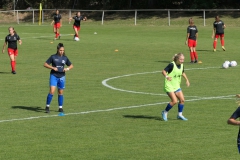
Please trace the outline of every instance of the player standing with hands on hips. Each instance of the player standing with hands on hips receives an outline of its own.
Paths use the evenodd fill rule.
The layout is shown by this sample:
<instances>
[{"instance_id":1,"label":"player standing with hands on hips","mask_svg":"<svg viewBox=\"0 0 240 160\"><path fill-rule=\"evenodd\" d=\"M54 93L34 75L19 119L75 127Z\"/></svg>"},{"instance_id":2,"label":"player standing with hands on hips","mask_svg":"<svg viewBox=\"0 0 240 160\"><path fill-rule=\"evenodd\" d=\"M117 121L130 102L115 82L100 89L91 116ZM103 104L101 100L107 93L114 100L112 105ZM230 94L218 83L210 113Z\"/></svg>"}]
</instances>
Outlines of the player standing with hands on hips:
<instances>
[{"instance_id":1,"label":"player standing with hands on hips","mask_svg":"<svg viewBox=\"0 0 240 160\"><path fill-rule=\"evenodd\" d=\"M217 17L216 15L215 20L213 24L213 29L212 38L214 38L213 46L214 50L212 51L216 52L217 40L220 36L221 44L222 48L224 52L226 50L224 46L225 41L224 40L224 30L226 27L226 26L222 20L221 21L218 15Z\"/></svg>"},{"instance_id":2,"label":"player standing with hands on hips","mask_svg":"<svg viewBox=\"0 0 240 160\"><path fill-rule=\"evenodd\" d=\"M194 22L192 18L190 18L189 21L189 25L187 29L187 35L185 44L188 45L190 51L190 55L191 61L190 63L197 63L198 61L198 55L196 51L197 41L198 34L198 30L196 26L195 27Z\"/></svg>"},{"instance_id":3,"label":"player standing with hands on hips","mask_svg":"<svg viewBox=\"0 0 240 160\"><path fill-rule=\"evenodd\" d=\"M79 41L80 40L79 37L80 26L81 20L82 20L86 21L87 19L86 15L85 17L81 16L81 13L79 12L77 12L76 16L75 16L71 18L69 18L69 23L73 18L75 20L73 26L73 28L75 33L74 38L75 41Z\"/></svg>"},{"instance_id":4,"label":"player standing with hands on hips","mask_svg":"<svg viewBox=\"0 0 240 160\"><path fill-rule=\"evenodd\" d=\"M54 37L55 41L58 37L60 40L60 28L62 25L61 14L59 14L59 10L56 10L56 13L54 15L53 20L51 24L52 25L53 25L53 31L55 34L55 39ZM54 23L54 25L52 24Z\"/></svg>"},{"instance_id":5,"label":"player standing with hands on hips","mask_svg":"<svg viewBox=\"0 0 240 160\"><path fill-rule=\"evenodd\" d=\"M190 87L190 83L184 71L184 67L183 65L184 59L184 55L181 53L179 53L174 55L173 60L162 72L163 76L165 77L164 90L167 94L171 100L171 103L170 101L163 112L162 110L162 117L164 121L165 121L169 120L167 118L168 113L170 110L178 101L179 99L178 108L178 112L177 119L180 119L185 121L187 120L189 120L182 115L182 114L184 106L184 101L185 101L183 93L180 87L181 81L181 77L184 77L186 81L186 85Z\"/></svg>"},{"instance_id":6,"label":"player standing with hands on hips","mask_svg":"<svg viewBox=\"0 0 240 160\"><path fill-rule=\"evenodd\" d=\"M73 68L73 65L65 54L64 47L62 43L59 43L57 47L57 53L50 56L44 64L44 67L51 69L49 82L50 88L49 94L48 94L46 102L46 106L45 110L47 114L48 113L50 112L50 104L52 100L53 95L56 89L57 86L58 90L58 96L59 112L63 112L63 91L65 87L65 73ZM65 64L69 67L68 68L64 68Z\"/></svg>"},{"instance_id":7,"label":"player standing with hands on hips","mask_svg":"<svg viewBox=\"0 0 240 160\"><path fill-rule=\"evenodd\" d=\"M10 27L8 28L9 32L9 36L8 34L5 38L5 42L3 46L2 53L4 53L5 49L5 47L8 43L8 54L10 58L10 61L12 70L12 74L16 74L16 57L18 56L17 41L18 41L21 46L22 42L20 38L16 32L13 27Z\"/></svg>"}]
</instances>

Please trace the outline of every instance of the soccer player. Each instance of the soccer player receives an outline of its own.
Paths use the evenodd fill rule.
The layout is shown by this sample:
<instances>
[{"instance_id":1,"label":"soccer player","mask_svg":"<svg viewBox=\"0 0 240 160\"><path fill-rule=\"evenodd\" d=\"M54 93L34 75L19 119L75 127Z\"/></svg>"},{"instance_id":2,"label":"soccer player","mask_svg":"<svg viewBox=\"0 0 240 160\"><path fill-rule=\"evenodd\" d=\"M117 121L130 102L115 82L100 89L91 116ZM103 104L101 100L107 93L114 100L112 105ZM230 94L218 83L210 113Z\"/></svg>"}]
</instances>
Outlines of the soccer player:
<instances>
[{"instance_id":1,"label":"soccer player","mask_svg":"<svg viewBox=\"0 0 240 160\"><path fill-rule=\"evenodd\" d=\"M229 119L228 119L227 123L233 125L240 126L240 121L238 120L237 120L240 116L240 105L233 113ZM237 140L237 145L239 153L240 153L240 127L239 130ZM238 98L240 98L240 95L239 94L235 96Z\"/></svg>"},{"instance_id":2,"label":"soccer player","mask_svg":"<svg viewBox=\"0 0 240 160\"><path fill-rule=\"evenodd\" d=\"M9 32L9 36L8 34L5 38L5 42L3 46L2 53L4 53L5 49L5 47L8 43L8 54L10 58L10 61L12 70L12 74L16 74L16 57L18 56L17 41L21 46L22 42L19 36L16 32L13 27L10 27L8 28Z\"/></svg>"},{"instance_id":3,"label":"soccer player","mask_svg":"<svg viewBox=\"0 0 240 160\"><path fill-rule=\"evenodd\" d=\"M189 120L182 115L182 114L184 107L184 96L182 91L180 87L181 81L181 77L184 77L186 81L186 85L190 87L190 83L184 71L184 67L183 65L184 59L184 55L181 53L179 53L174 55L173 60L162 72L163 76L165 77L164 90L167 94L171 100L172 101L168 103L164 111L162 111L162 117L164 121L165 121L169 120L167 118L168 113L173 106L179 101L178 106L178 112L177 119L184 120L184 121Z\"/></svg>"},{"instance_id":4,"label":"soccer player","mask_svg":"<svg viewBox=\"0 0 240 160\"><path fill-rule=\"evenodd\" d=\"M50 88L49 95L48 93L46 103L46 107L45 109L46 113L49 113L50 111L49 107L52 100L53 95L56 89L57 86L58 90L58 96L59 112L63 112L63 91L65 87L65 73L73 68L73 66L72 64L66 55L65 56L64 45L61 43L60 42L57 46L57 53L50 56L44 64L44 67L51 69L49 82ZM64 68L65 64L69 67L68 68Z\"/></svg>"},{"instance_id":5,"label":"soccer player","mask_svg":"<svg viewBox=\"0 0 240 160\"><path fill-rule=\"evenodd\" d=\"M86 15L85 17L81 16L81 13L79 12L77 12L76 16L75 16L71 18L69 18L69 23L73 18L75 20L73 25L74 33L75 31L74 40L79 41L80 40L79 37L80 26L81 20L82 20L86 21L87 19Z\"/></svg>"},{"instance_id":6,"label":"soccer player","mask_svg":"<svg viewBox=\"0 0 240 160\"><path fill-rule=\"evenodd\" d=\"M52 21L51 25L53 25L53 31L55 34L55 39L54 37L55 41L58 37L60 40L60 28L62 25L62 19L60 18L62 18L60 14L59 15L59 10L56 10L56 12L53 17L53 21ZM54 26L53 24L54 22Z\"/></svg>"},{"instance_id":7,"label":"soccer player","mask_svg":"<svg viewBox=\"0 0 240 160\"><path fill-rule=\"evenodd\" d=\"M224 46L224 30L226 27L226 26L222 20L221 21L218 15L217 17L216 15L215 20L213 24L213 29L212 38L214 38L213 46L214 50L212 51L216 52L217 40L220 36L221 44L222 48L224 52L226 50Z\"/></svg>"},{"instance_id":8,"label":"soccer player","mask_svg":"<svg viewBox=\"0 0 240 160\"><path fill-rule=\"evenodd\" d=\"M198 30L196 26L195 27L194 22L192 18L190 18L189 21L189 26L187 28L187 35L185 44L188 45L190 53L191 62L189 63L197 63L198 61L198 55L196 51L197 40L198 34Z\"/></svg>"}]
</instances>

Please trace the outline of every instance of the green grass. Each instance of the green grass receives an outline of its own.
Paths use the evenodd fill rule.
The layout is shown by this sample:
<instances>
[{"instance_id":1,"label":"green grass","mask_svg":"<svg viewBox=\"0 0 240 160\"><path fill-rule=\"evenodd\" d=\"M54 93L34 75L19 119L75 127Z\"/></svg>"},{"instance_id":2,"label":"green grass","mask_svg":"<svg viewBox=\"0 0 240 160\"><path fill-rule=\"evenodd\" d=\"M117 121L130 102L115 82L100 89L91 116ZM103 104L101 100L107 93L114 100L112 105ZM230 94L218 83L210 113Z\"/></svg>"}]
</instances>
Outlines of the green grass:
<instances>
[{"instance_id":1,"label":"green grass","mask_svg":"<svg viewBox=\"0 0 240 160\"><path fill-rule=\"evenodd\" d=\"M61 30L62 35L61 40L53 41L54 37L51 26L44 25L40 26L22 24L14 26L16 30L22 39L23 43L19 48L19 55L17 61L17 75L11 75L10 70L9 58L6 52L0 57L0 81L2 85L0 94L1 100L0 123L1 130L0 159L12 160L17 159L76 159L101 159L105 160L124 159L162 159L173 160L178 159L185 160L190 159L233 160L238 159L236 140L238 127L230 126L225 123L236 107L233 95L239 93L239 66L221 70L222 63L226 60L235 60L240 63L238 41L240 34L236 26L228 27L225 32L225 42L226 52L222 51L218 40L217 52L212 52L211 25L204 27L198 24L199 36L197 51L202 64L189 64L190 60L188 48L184 45L187 25L177 26L164 26L140 24L136 26L125 24L110 23L101 25L97 22L87 22L82 24L81 31L81 41L77 42L72 40L72 25L64 24ZM188 88L183 80L182 87L186 100L184 114L189 120L187 122L176 120L177 110L176 105L169 113L169 122L161 121L161 113L169 99L163 91L163 84L164 78L160 71L170 62L173 55L182 51L185 55L185 69L191 84ZM50 71L42 66L48 57L56 52L56 47L59 42L64 43L66 53L75 67L66 74L66 88L64 92L64 108L66 116L57 116L57 93L53 98L50 115L44 112L46 97L49 91L48 82ZM7 34L8 25L2 25L0 33L0 43L4 43L3 39ZM113 77L119 77L108 81L107 84L122 91L110 89L103 85L102 81Z\"/></svg>"}]
</instances>

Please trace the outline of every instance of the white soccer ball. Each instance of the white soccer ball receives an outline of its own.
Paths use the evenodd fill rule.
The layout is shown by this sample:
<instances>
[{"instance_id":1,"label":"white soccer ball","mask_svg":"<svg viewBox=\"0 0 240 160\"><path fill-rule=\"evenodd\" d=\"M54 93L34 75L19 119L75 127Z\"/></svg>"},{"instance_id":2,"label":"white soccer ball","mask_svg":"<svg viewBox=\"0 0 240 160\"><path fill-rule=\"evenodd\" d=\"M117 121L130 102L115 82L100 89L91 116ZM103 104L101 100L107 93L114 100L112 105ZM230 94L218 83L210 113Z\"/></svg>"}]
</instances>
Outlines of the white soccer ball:
<instances>
[{"instance_id":1,"label":"white soccer ball","mask_svg":"<svg viewBox=\"0 0 240 160\"><path fill-rule=\"evenodd\" d=\"M232 61L231 60L230 65L233 67L237 66L237 62L236 61Z\"/></svg>"},{"instance_id":2,"label":"white soccer ball","mask_svg":"<svg viewBox=\"0 0 240 160\"><path fill-rule=\"evenodd\" d=\"M222 66L225 70L226 69L229 67L229 64L225 62L224 62Z\"/></svg>"},{"instance_id":3,"label":"white soccer ball","mask_svg":"<svg viewBox=\"0 0 240 160\"><path fill-rule=\"evenodd\" d=\"M226 63L229 67L230 65L230 61L226 60L228 61L223 62Z\"/></svg>"}]
</instances>

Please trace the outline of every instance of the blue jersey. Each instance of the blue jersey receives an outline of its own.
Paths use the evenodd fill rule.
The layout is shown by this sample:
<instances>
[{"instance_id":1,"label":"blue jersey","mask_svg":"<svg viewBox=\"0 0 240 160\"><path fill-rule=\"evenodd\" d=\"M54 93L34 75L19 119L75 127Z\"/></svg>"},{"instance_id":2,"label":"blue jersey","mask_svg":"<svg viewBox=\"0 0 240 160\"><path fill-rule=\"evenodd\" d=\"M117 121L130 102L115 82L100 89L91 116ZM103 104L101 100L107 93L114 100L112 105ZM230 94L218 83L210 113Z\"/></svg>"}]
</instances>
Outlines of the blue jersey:
<instances>
[{"instance_id":1,"label":"blue jersey","mask_svg":"<svg viewBox=\"0 0 240 160\"><path fill-rule=\"evenodd\" d=\"M230 118L232 118L236 120L236 119L240 117L240 108L239 106L231 116ZM240 147L240 127L239 129L237 141L238 146Z\"/></svg>"},{"instance_id":2,"label":"blue jersey","mask_svg":"<svg viewBox=\"0 0 240 160\"><path fill-rule=\"evenodd\" d=\"M52 66L57 68L58 70L59 71L51 70L50 74L52 74L57 77L60 78L64 76L65 76L64 68L65 64L68 66L70 66L72 64L68 58L67 56L60 56L57 54L53 54L55 55L51 55L46 62L46 63L50 65L51 63L52 65Z\"/></svg>"}]
</instances>

